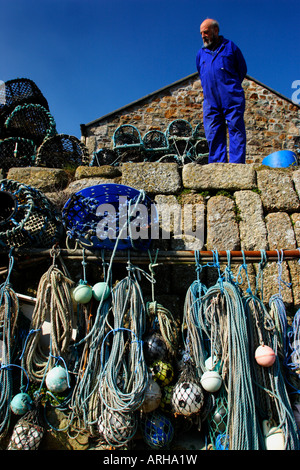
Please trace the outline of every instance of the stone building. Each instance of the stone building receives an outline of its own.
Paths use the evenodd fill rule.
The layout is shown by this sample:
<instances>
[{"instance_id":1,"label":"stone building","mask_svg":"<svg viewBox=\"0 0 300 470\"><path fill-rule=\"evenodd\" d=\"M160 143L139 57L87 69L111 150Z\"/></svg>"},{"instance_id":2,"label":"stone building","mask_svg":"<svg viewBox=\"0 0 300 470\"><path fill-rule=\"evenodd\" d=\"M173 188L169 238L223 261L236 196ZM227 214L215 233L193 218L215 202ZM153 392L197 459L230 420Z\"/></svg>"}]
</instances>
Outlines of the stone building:
<instances>
[{"instance_id":1,"label":"stone building","mask_svg":"<svg viewBox=\"0 0 300 470\"><path fill-rule=\"evenodd\" d=\"M200 80L197 73L194 73L108 114L81 126L82 139L91 154L101 148L111 147L113 135L117 127L124 124L134 125L139 131L142 137L147 131L156 129L165 132L172 121L178 119L185 119L195 128L198 124L201 128L203 114L202 109L203 94ZM247 154L246 159L247 163L260 163L265 156L275 151L286 149L294 150L299 144L300 136L300 106L250 76L246 76L243 82L246 99L245 121L247 134Z\"/></svg>"}]
</instances>

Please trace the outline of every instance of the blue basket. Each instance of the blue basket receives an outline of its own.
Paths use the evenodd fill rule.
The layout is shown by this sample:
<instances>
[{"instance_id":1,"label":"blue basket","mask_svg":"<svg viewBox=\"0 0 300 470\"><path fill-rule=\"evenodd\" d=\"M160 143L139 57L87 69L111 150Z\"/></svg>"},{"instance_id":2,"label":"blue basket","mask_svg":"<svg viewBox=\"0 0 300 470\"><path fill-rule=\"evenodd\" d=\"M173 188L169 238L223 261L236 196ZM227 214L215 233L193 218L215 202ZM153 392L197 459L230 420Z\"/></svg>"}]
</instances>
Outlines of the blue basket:
<instances>
[{"instance_id":1,"label":"blue basket","mask_svg":"<svg viewBox=\"0 0 300 470\"><path fill-rule=\"evenodd\" d=\"M152 218L157 216L155 207L149 197L143 193L133 188L124 185L116 184L101 184L86 188L76 193L68 200L63 209L62 214L63 222L69 239L74 240L84 247L92 249L106 249L113 250L117 242L117 250L133 249L146 250L151 246L150 230ZM138 231L133 228L135 223L139 226ZM141 204L137 207L141 211L136 211L136 204ZM121 229L125 227L125 231L120 234ZM132 210L135 210L132 215ZM128 216L130 213L132 217Z\"/></svg>"},{"instance_id":2,"label":"blue basket","mask_svg":"<svg viewBox=\"0 0 300 470\"><path fill-rule=\"evenodd\" d=\"M281 168L279 167L285 168L291 166L297 166L297 157L295 153L289 150L280 150L282 151L277 151L269 155L263 159L262 163L263 165L275 168Z\"/></svg>"}]
</instances>

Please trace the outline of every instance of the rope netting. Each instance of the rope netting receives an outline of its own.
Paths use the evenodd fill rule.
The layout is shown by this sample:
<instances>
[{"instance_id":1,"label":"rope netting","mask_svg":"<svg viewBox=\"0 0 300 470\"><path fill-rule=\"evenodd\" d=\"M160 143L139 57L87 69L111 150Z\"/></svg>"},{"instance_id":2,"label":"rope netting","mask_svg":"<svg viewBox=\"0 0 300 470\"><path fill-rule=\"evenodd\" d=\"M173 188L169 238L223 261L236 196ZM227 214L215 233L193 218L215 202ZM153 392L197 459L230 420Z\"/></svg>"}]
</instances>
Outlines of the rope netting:
<instances>
[{"instance_id":1,"label":"rope netting","mask_svg":"<svg viewBox=\"0 0 300 470\"><path fill-rule=\"evenodd\" d=\"M65 134L58 134L54 135L51 135L44 139L37 151L35 164L38 166L53 168L75 168L79 166L89 164L89 155L86 147L77 137Z\"/></svg>"},{"instance_id":2,"label":"rope netting","mask_svg":"<svg viewBox=\"0 0 300 470\"><path fill-rule=\"evenodd\" d=\"M56 124L54 118L48 110L39 104L30 104L20 105L16 107L5 121L5 129L8 136L26 138L32 140L37 146L41 145L45 138L56 134Z\"/></svg>"}]
</instances>

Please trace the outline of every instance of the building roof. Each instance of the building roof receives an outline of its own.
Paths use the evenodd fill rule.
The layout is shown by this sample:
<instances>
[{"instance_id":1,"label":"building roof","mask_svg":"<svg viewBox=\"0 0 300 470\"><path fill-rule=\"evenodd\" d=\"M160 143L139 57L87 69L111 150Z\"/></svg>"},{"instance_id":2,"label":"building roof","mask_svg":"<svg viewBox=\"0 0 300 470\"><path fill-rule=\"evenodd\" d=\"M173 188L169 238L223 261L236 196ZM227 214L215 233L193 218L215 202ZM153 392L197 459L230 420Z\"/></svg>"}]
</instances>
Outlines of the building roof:
<instances>
[{"instance_id":1,"label":"building roof","mask_svg":"<svg viewBox=\"0 0 300 470\"><path fill-rule=\"evenodd\" d=\"M149 99L175 86L179 85L184 82L198 77L198 71L181 79L161 88L126 105L111 112L106 114L99 118L88 123L80 125L82 135L85 136L85 128L92 127L99 123L106 120L111 117ZM300 105L296 104L290 99L252 77L246 74L246 78L250 80L267 89L278 96L282 99L289 102L294 105L300 108Z\"/></svg>"}]
</instances>

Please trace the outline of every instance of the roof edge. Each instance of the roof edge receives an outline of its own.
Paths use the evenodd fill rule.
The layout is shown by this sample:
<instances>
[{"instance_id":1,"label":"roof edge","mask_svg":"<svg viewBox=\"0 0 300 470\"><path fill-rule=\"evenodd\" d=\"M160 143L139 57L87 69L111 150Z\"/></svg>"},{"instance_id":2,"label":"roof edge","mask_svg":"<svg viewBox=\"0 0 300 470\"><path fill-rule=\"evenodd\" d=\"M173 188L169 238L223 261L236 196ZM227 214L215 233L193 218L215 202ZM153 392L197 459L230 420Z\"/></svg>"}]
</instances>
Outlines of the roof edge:
<instances>
[{"instance_id":1,"label":"roof edge","mask_svg":"<svg viewBox=\"0 0 300 470\"><path fill-rule=\"evenodd\" d=\"M191 79L199 75L197 71L191 74L170 84L163 87L140 98L111 112L106 114L101 117L89 122L85 124L80 124L82 136L86 136L85 129L98 123L108 118L142 102L147 100L160 93L183 82ZM294 103L292 100L256 79L247 74L246 78L254 82L273 93L284 100L289 102L299 108L300 108L300 104Z\"/></svg>"}]
</instances>

